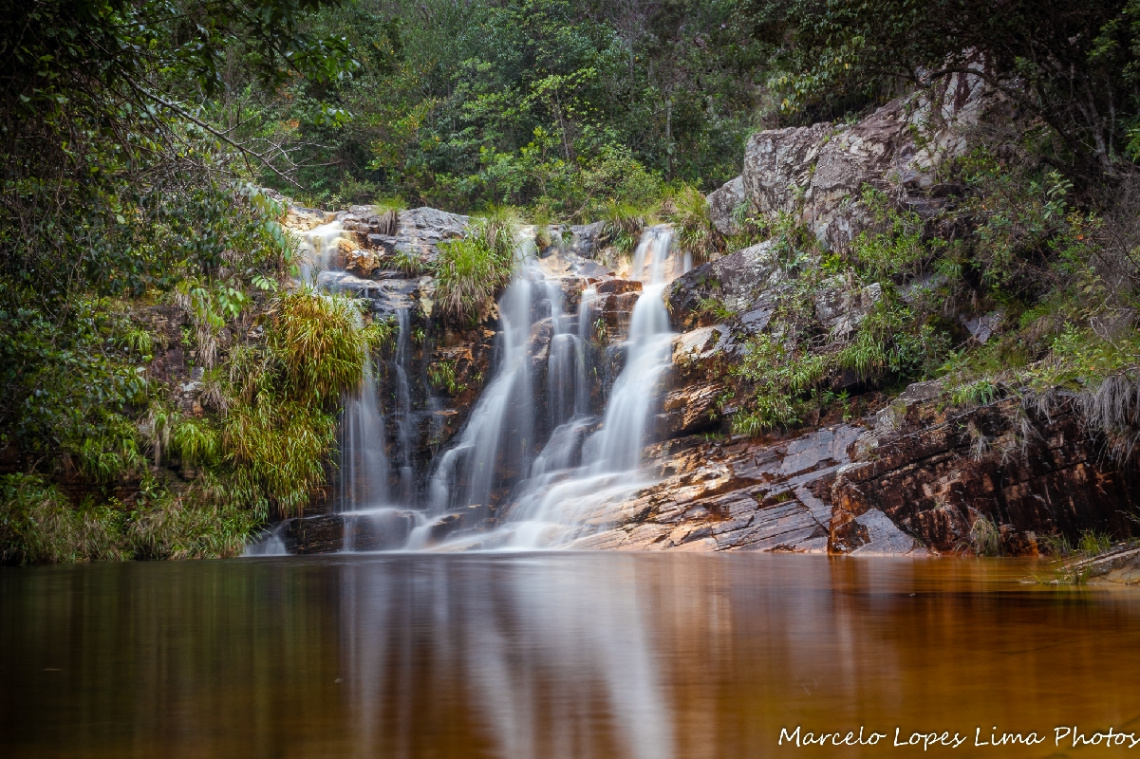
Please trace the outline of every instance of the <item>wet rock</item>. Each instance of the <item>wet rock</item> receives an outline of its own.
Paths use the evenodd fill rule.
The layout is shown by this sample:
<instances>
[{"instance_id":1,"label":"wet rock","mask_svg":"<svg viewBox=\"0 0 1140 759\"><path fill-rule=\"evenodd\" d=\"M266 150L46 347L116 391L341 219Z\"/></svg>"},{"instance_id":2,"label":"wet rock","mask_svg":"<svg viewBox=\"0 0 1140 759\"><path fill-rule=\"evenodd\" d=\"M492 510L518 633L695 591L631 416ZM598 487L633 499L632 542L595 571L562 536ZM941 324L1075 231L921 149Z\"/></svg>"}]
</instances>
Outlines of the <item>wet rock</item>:
<instances>
[{"instance_id":1,"label":"wet rock","mask_svg":"<svg viewBox=\"0 0 1140 759\"><path fill-rule=\"evenodd\" d=\"M464 519L462 514L454 513L442 516L435 520L431 525L429 529L429 540L433 542L440 542L455 533L464 526Z\"/></svg>"},{"instance_id":2,"label":"wet rock","mask_svg":"<svg viewBox=\"0 0 1140 759\"><path fill-rule=\"evenodd\" d=\"M1057 569L1057 582L1075 582L1081 580L1096 582L1106 582L1127 585L1140 585L1140 547L1133 542L1126 542L1114 546L1102 554L1068 561Z\"/></svg>"},{"instance_id":3,"label":"wet rock","mask_svg":"<svg viewBox=\"0 0 1140 759\"><path fill-rule=\"evenodd\" d=\"M326 514L317 516L287 520L285 525L279 533L285 545L287 552L291 554L313 554L332 553L340 551L344 545L344 518L336 514Z\"/></svg>"},{"instance_id":4,"label":"wet rock","mask_svg":"<svg viewBox=\"0 0 1140 759\"><path fill-rule=\"evenodd\" d=\"M599 282L595 287L597 294L602 295L613 294L640 293L643 288L643 284L639 281L635 280L619 279L615 279Z\"/></svg>"},{"instance_id":5,"label":"wet rock","mask_svg":"<svg viewBox=\"0 0 1140 759\"><path fill-rule=\"evenodd\" d=\"M307 231L333 220L335 215L316 209L288 204L286 208L286 217L285 226L302 231Z\"/></svg>"},{"instance_id":6,"label":"wet rock","mask_svg":"<svg viewBox=\"0 0 1140 759\"><path fill-rule=\"evenodd\" d=\"M713 382L698 386L688 385L668 393L664 403L664 412L657 418L656 433L659 438L671 438L719 428L721 424L721 416L719 412L719 401L726 388L722 382Z\"/></svg>"},{"instance_id":7,"label":"wet rock","mask_svg":"<svg viewBox=\"0 0 1140 759\"><path fill-rule=\"evenodd\" d=\"M608 528L575 543L575 547L627 550L767 551L826 552L832 506L818 494L827 494L836 471L849 460L846 450L864 431L858 427L843 425L809 432L793 440L773 443L749 442L677 441L678 448L658 447L649 453L662 478L658 483L645 488L611 511Z\"/></svg>"},{"instance_id":8,"label":"wet rock","mask_svg":"<svg viewBox=\"0 0 1140 759\"><path fill-rule=\"evenodd\" d=\"M387 509L371 514L361 514L345 515L345 540L348 547L355 551L370 551L393 550L403 547L416 524L416 514L406 510Z\"/></svg>"},{"instance_id":9,"label":"wet rock","mask_svg":"<svg viewBox=\"0 0 1140 759\"><path fill-rule=\"evenodd\" d=\"M370 251L360 250L355 250L348 254L343 268L353 275L363 278L372 278L374 272L383 268L379 258L375 254Z\"/></svg>"},{"instance_id":10,"label":"wet rock","mask_svg":"<svg viewBox=\"0 0 1140 759\"><path fill-rule=\"evenodd\" d=\"M719 233L727 237L740 232L736 219L737 208L746 202L746 196L742 176L737 176L707 196L706 200L709 207L710 218Z\"/></svg>"},{"instance_id":11,"label":"wet rock","mask_svg":"<svg viewBox=\"0 0 1140 759\"><path fill-rule=\"evenodd\" d=\"M322 271L317 277L318 286L335 292L351 294L356 297L371 298L379 297L384 290L383 286L371 279L360 277L345 271Z\"/></svg>"},{"instance_id":12,"label":"wet rock","mask_svg":"<svg viewBox=\"0 0 1140 759\"><path fill-rule=\"evenodd\" d=\"M930 551L912 537L904 533L879 509L871 509L853 520L837 527L833 526L829 538L829 553L847 553L861 555L929 555Z\"/></svg>"}]
</instances>

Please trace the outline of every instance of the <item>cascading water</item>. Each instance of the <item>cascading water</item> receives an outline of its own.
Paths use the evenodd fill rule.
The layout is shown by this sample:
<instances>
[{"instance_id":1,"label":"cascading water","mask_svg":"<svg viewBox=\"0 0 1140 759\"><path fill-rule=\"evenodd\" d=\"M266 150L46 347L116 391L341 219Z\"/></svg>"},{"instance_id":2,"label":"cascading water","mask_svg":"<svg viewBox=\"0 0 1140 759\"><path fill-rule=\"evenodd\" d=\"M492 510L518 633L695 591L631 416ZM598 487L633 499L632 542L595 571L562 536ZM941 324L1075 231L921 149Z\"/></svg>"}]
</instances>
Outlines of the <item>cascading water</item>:
<instances>
[{"instance_id":1,"label":"cascading water","mask_svg":"<svg viewBox=\"0 0 1140 759\"><path fill-rule=\"evenodd\" d=\"M379 393L373 361L371 356L365 362L363 379L360 388L344 395L338 438L340 457L339 465L337 510L343 512L360 512L386 504L390 502L389 483L390 466L386 450L386 439L384 419L379 406ZM302 280L316 286L321 282L320 273L338 269L336 253L345 235L340 222L334 221L300 234L300 250L302 254Z\"/></svg>"},{"instance_id":2,"label":"cascading water","mask_svg":"<svg viewBox=\"0 0 1140 759\"><path fill-rule=\"evenodd\" d=\"M411 393L408 377L408 368L410 364L410 324L408 308L401 308L396 311L398 330L395 364L396 384L396 427L397 433L396 448L399 465L399 487L397 498L398 503L410 504L414 494L414 470L412 464L411 436L413 422Z\"/></svg>"},{"instance_id":3,"label":"cascading water","mask_svg":"<svg viewBox=\"0 0 1140 759\"><path fill-rule=\"evenodd\" d=\"M605 526L609 505L647 484L639 469L643 450L648 441L654 413L661 403L661 384L670 366L672 338L663 297L663 271L670 252L672 232L668 227L655 227L647 230L636 250L632 272L643 280L643 288L632 313L628 338L624 345L625 365L612 387L601 426L580 445L581 439L591 420L578 415L556 429L512 508L503 529L511 532L509 544L520 547L540 547L564 543ZM581 463L574 462L575 450L581 445ZM589 319L588 315L579 319L580 325Z\"/></svg>"},{"instance_id":4,"label":"cascading water","mask_svg":"<svg viewBox=\"0 0 1140 759\"><path fill-rule=\"evenodd\" d=\"M604 527L613 517L613 506L650 481L639 465L661 400L662 382L670 366L672 337L663 298L666 273L676 273L682 262L670 258L671 229L659 226L646 231L635 252L630 276L643 284L631 314L627 340L609 348L620 369L601 416L593 415L599 368L594 359L598 293L591 283L579 291L586 273L567 276L522 250L515 276L498 303L500 322L492 360L496 369L458 435L434 461L425 488L417 487L415 434L419 423L412 390L411 316L408 307L394 308L397 330L395 352L379 374L370 361L359 390L345 395L339 437L341 455L337 509L355 521L346 523L345 550L355 550L358 535L391 528L392 518L411 519L408 550L437 545L445 534L444 548L561 546ZM336 221L302 234L305 281L332 289L338 275L342 230ZM382 374L392 405L388 419L392 435L389 460L385 419L379 404L378 379ZM564 311L568 292L579 299L576 313ZM429 392L424 413L436 407Z\"/></svg>"},{"instance_id":5,"label":"cascading water","mask_svg":"<svg viewBox=\"0 0 1140 759\"><path fill-rule=\"evenodd\" d=\"M389 464L385 450L384 420L378 406L378 391L371 360L367 360L365 366L363 382L356 392L345 394L342 416L338 437L340 455L339 478L339 511L360 511L389 501L388 485Z\"/></svg>"},{"instance_id":6,"label":"cascading water","mask_svg":"<svg viewBox=\"0 0 1140 759\"><path fill-rule=\"evenodd\" d=\"M336 259L337 250L344 233L342 225L338 220L312 228L314 229L298 233L299 243L301 281L316 287L320 272L329 271Z\"/></svg>"},{"instance_id":7,"label":"cascading water","mask_svg":"<svg viewBox=\"0 0 1140 759\"><path fill-rule=\"evenodd\" d=\"M608 505L646 484L646 478L639 473L642 451L648 441L656 407L660 406L660 385L670 365L672 337L663 298L663 270L670 251L671 231L667 226L648 229L636 251L633 272L644 284L632 314L628 339L623 345L624 367L613 386L601 424L589 414L590 391L588 357L595 292L591 287L582 292L576 321L563 315L563 293L558 281L531 282L533 271L523 268L500 303L503 324L500 369L478 403L457 444L442 456L432 481L433 512L440 513L489 504L493 489L513 486L508 515L493 535L458 537L453 545L539 547L563 544L605 525ZM531 345L547 329L545 404L551 436L532 463L526 453L533 444L534 419L526 414L533 407L532 374L542 352Z\"/></svg>"},{"instance_id":8,"label":"cascading water","mask_svg":"<svg viewBox=\"0 0 1140 759\"><path fill-rule=\"evenodd\" d=\"M475 506L486 510L490 505L493 491L508 485L529 467L534 436L532 358L528 350L532 324L531 305L533 284L526 276L518 276L511 284L499 302L502 328L497 340L498 371L478 400L457 442L440 457L431 480L429 510L434 514Z\"/></svg>"}]
</instances>

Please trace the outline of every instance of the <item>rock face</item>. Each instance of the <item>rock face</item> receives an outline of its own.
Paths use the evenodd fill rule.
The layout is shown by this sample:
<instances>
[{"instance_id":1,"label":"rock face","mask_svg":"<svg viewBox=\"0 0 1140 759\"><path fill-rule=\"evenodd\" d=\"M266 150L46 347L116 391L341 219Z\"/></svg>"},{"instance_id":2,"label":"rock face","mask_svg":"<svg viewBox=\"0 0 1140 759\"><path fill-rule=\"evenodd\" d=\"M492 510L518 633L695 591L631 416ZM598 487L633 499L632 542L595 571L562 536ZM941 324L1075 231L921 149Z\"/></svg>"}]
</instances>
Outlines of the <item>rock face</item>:
<instances>
[{"instance_id":1,"label":"rock face","mask_svg":"<svg viewBox=\"0 0 1140 759\"><path fill-rule=\"evenodd\" d=\"M821 124L760 132L751 137L746 146L742 179L745 196L755 211L773 218L783 212L809 225L819 239L834 248L841 248L857 235L864 222L857 200L865 183L884 191L928 188L934 183L933 169L946 160L963 154L967 147L962 129L976 123L991 99L981 80L973 76L953 75L938 87L911 98L894 100L854 125Z\"/></svg>"},{"instance_id":2,"label":"rock face","mask_svg":"<svg viewBox=\"0 0 1140 759\"><path fill-rule=\"evenodd\" d=\"M469 217L426 207L403 211L395 215L394 230L391 212L378 213L370 206L355 206L335 216L359 247L374 254L373 259L376 263L363 274L358 265L356 272L368 278L376 271L392 268L384 265L383 258L397 255L418 260L422 266L434 261L438 254L438 244L443 241L460 237L464 234L469 223Z\"/></svg>"},{"instance_id":3,"label":"rock face","mask_svg":"<svg viewBox=\"0 0 1140 759\"><path fill-rule=\"evenodd\" d=\"M416 524L417 515L411 511L385 510L370 515L356 514L324 514L310 517L289 519L280 524L275 531L289 553L298 555L332 553L347 549L359 551L375 551L396 549L402 547Z\"/></svg>"},{"instance_id":4,"label":"rock face","mask_svg":"<svg viewBox=\"0 0 1140 759\"><path fill-rule=\"evenodd\" d=\"M770 313L771 295L783 278L783 273L779 270L771 241L765 241L695 268L675 281L668 290L667 305L676 325L683 329L708 326L719 318L704 305L710 300L718 301L727 309L753 322L760 316L755 312L768 308Z\"/></svg>"},{"instance_id":5,"label":"rock face","mask_svg":"<svg viewBox=\"0 0 1140 759\"><path fill-rule=\"evenodd\" d=\"M718 232L727 237L738 234L740 230L736 220L737 209L747 200L742 176L738 176L708 195L706 199L709 207L710 217Z\"/></svg>"},{"instance_id":6,"label":"rock face","mask_svg":"<svg viewBox=\"0 0 1140 759\"><path fill-rule=\"evenodd\" d=\"M593 549L717 551L728 550L808 552L822 553L827 551L831 505L825 498L837 470L848 461L848 448L864 431L857 427L843 425L819 430L790 440L767 445L748 441L661 446L654 463L663 477L658 483L641 491L614 511L609 528L575 542L572 547Z\"/></svg>"},{"instance_id":7,"label":"rock face","mask_svg":"<svg viewBox=\"0 0 1140 759\"><path fill-rule=\"evenodd\" d=\"M1140 485L1119 474L1105 456L1101 443L1083 427L1071 398L1056 398L1048 413L1011 398L973 409L940 410L937 382L915 385L878 415L876 426L838 425L801 433L787 440L712 442L688 436L658 446L650 455L661 480L609 509L606 528L573 544L577 548L722 551L727 550L789 551L865 555L916 555L979 551L987 528L992 542L1005 555L1037 555L1044 537L1093 530L1101 533L1132 534L1131 516L1140 502Z\"/></svg>"},{"instance_id":8,"label":"rock face","mask_svg":"<svg viewBox=\"0 0 1140 759\"><path fill-rule=\"evenodd\" d=\"M909 400L906 396L880 413L877 425L853 446L854 462L840 469L830 495L835 508L831 516L831 550L843 554L862 545L851 524L872 510L880 510L896 524L934 550L945 552L972 548L978 538L977 523L984 518L996 528L1003 551L1010 554L1036 554L1040 537L1056 534L1078 535L1085 529L1126 535L1133 530L1128 516L1140 502L1140 487L1116 472L1097 437L1084 428L1072 398L1061 397L1046 411L1012 398L971 410L939 411L936 403Z\"/></svg>"}]
</instances>

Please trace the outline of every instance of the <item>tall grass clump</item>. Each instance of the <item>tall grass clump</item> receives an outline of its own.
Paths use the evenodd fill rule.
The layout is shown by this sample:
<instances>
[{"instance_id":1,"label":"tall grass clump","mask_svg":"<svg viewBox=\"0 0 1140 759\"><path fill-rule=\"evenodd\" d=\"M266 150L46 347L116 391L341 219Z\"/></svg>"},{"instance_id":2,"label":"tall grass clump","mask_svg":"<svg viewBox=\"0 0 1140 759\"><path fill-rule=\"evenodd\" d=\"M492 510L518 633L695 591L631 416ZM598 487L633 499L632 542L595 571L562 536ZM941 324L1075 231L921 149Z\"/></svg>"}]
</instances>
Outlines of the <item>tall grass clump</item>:
<instances>
[{"instance_id":1,"label":"tall grass clump","mask_svg":"<svg viewBox=\"0 0 1140 759\"><path fill-rule=\"evenodd\" d=\"M268 355L259 363L253 355L244 356L245 371L236 371L233 384L243 389L241 402L232 404L226 416L221 435L231 496L262 513L274 508L281 514L300 514L313 493L321 489L325 481L325 463L335 446L336 407L342 393L359 387L373 337L362 326L357 303L344 297L332 297L304 289L279 297L266 340Z\"/></svg>"},{"instance_id":2,"label":"tall grass clump","mask_svg":"<svg viewBox=\"0 0 1140 759\"><path fill-rule=\"evenodd\" d=\"M509 282L513 269L518 219L509 211L496 211L489 215L475 220L465 237L439 244L439 255L434 265L437 296L446 317L458 323L470 323L488 308L498 292Z\"/></svg>"},{"instance_id":3,"label":"tall grass clump","mask_svg":"<svg viewBox=\"0 0 1140 759\"><path fill-rule=\"evenodd\" d=\"M725 249L725 240L713 223L705 196L693 185L683 185L670 199L666 217L676 228L678 241L683 249L691 253L696 264L710 260Z\"/></svg>"},{"instance_id":4,"label":"tall grass clump","mask_svg":"<svg viewBox=\"0 0 1140 759\"><path fill-rule=\"evenodd\" d=\"M602 212L603 236L609 245L623 255L630 255L638 243L643 230L653 219L652 209L637 204L615 200L606 204Z\"/></svg>"},{"instance_id":5,"label":"tall grass clump","mask_svg":"<svg viewBox=\"0 0 1140 759\"><path fill-rule=\"evenodd\" d=\"M271 351L280 363L286 382L287 395L326 406L337 399L342 391L356 388L363 379L363 366L368 346L368 337L361 327L361 315L356 302L348 298L327 296L307 289L281 295L278 300L273 324L268 333L268 343Z\"/></svg>"},{"instance_id":6,"label":"tall grass clump","mask_svg":"<svg viewBox=\"0 0 1140 759\"><path fill-rule=\"evenodd\" d=\"M145 560L190 559L239 556L242 552L247 539L262 523L264 515L233 498L218 498L198 487L194 487L184 497L163 499L132 520L126 530L123 541L133 558Z\"/></svg>"},{"instance_id":7,"label":"tall grass clump","mask_svg":"<svg viewBox=\"0 0 1140 759\"><path fill-rule=\"evenodd\" d=\"M59 488L46 482L41 476L28 474L14 474L0 477L0 564L24 564L69 562L99 560L119 560L124 557L117 542L116 527L121 519L109 505L73 508Z\"/></svg>"}]
</instances>

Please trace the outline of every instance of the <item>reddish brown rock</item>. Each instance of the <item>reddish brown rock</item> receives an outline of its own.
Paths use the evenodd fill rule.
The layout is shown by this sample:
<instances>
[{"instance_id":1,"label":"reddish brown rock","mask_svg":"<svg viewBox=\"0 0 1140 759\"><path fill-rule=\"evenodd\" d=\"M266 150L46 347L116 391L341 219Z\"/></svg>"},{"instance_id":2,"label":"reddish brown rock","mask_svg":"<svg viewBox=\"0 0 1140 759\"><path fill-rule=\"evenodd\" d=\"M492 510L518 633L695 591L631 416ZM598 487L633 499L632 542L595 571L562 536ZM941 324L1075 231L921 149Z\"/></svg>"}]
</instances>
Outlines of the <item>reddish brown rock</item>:
<instances>
[{"instance_id":1,"label":"reddish brown rock","mask_svg":"<svg viewBox=\"0 0 1140 759\"><path fill-rule=\"evenodd\" d=\"M854 446L857 461L841 469L832 488L831 550L848 553L854 521L873 509L880 510L901 529L935 550L947 552L971 549L971 531L980 518L993 522L1005 554L1035 554L1040 536L1055 534L1076 536L1086 529L1126 536L1134 530L1128 515L1140 504L1140 489L1117 471L1105 453L1102 439L1086 430L1071 398L1058 397L1046 413L1013 397L974 409L940 410L934 402L895 405L881 413L878 426Z\"/></svg>"}]
</instances>

